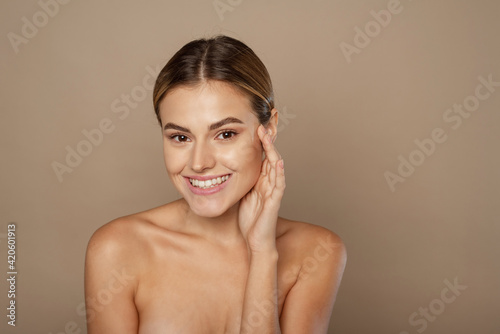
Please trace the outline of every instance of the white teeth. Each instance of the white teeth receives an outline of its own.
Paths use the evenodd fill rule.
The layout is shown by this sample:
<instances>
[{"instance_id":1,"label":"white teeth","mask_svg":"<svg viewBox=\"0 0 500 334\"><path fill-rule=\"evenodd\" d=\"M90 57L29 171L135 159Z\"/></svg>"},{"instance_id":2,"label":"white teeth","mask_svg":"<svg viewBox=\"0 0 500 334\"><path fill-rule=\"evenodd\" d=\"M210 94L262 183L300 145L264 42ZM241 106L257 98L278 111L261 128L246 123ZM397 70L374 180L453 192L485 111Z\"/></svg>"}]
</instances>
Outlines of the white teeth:
<instances>
[{"instance_id":1,"label":"white teeth","mask_svg":"<svg viewBox=\"0 0 500 334\"><path fill-rule=\"evenodd\" d=\"M193 186L198 187L204 189L210 188L220 184L226 181L229 177L229 175L226 175L222 177L218 177L210 180L201 181L197 179L189 179L190 182Z\"/></svg>"}]
</instances>

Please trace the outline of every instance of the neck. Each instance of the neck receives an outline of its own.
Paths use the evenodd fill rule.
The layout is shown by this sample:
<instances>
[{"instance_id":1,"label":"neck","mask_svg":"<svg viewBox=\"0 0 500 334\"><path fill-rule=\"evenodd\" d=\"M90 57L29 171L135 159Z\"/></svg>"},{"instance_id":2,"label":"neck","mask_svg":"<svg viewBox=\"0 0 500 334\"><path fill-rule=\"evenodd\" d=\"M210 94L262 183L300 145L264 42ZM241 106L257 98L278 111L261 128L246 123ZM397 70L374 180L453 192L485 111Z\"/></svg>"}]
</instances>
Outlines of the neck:
<instances>
[{"instance_id":1,"label":"neck","mask_svg":"<svg viewBox=\"0 0 500 334\"><path fill-rule=\"evenodd\" d=\"M187 232L204 238L214 243L226 246L239 244L244 240L239 227L238 220L239 202L238 202L221 215L216 217L207 217L199 216L191 210L188 203L182 198L180 201L183 213L184 213L184 226Z\"/></svg>"}]
</instances>

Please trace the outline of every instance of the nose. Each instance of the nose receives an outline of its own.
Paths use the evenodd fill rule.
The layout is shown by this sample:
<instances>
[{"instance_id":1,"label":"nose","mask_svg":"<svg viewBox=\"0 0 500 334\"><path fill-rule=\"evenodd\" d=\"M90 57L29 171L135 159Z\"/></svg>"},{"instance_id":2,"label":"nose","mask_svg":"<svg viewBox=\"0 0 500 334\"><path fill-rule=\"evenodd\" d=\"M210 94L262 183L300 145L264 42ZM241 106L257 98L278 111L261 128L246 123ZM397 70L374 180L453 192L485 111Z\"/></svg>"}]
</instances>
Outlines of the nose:
<instances>
[{"instance_id":1,"label":"nose","mask_svg":"<svg viewBox=\"0 0 500 334\"><path fill-rule=\"evenodd\" d=\"M215 164L215 159L213 150L214 148L210 145L205 143L201 141L199 141L194 144L192 149L191 164L191 169L195 172L200 173L207 169L213 168Z\"/></svg>"}]
</instances>

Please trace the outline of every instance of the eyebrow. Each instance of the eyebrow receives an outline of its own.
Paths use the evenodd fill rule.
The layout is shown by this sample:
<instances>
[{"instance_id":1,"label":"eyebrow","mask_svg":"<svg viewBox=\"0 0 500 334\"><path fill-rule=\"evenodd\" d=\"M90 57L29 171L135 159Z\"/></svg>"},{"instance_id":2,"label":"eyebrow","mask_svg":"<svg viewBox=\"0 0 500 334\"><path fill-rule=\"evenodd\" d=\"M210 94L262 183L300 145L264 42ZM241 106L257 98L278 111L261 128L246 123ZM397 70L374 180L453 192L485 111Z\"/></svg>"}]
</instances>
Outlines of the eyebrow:
<instances>
[{"instance_id":1,"label":"eyebrow","mask_svg":"<svg viewBox=\"0 0 500 334\"><path fill-rule=\"evenodd\" d=\"M209 128L210 131L217 129L227 124L234 123L244 124L244 122L237 118L233 117L228 117L226 118L221 120L210 125ZM187 133L191 133L191 131L187 128L181 126L171 122L168 122L164 127L164 132L168 129L172 129L185 132Z\"/></svg>"}]
</instances>

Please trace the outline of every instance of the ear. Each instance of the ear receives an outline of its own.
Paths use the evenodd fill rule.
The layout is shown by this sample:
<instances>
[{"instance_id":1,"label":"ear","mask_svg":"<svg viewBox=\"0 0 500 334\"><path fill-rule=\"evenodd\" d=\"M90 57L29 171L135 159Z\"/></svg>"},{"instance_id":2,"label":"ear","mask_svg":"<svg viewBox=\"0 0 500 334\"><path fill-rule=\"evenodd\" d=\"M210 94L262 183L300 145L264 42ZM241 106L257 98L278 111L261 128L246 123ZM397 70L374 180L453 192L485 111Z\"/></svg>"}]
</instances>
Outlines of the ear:
<instances>
[{"instance_id":1,"label":"ear","mask_svg":"<svg viewBox=\"0 0 500 334\"><path fill-rule=\"evenodd\" d=\"M277 137L277 133L278 123L279 114L276 108L273 108L271 111L271 117L266 128L269 131L273 142L275 141Z\"/></svg>"}]
</instances>

